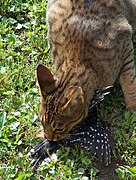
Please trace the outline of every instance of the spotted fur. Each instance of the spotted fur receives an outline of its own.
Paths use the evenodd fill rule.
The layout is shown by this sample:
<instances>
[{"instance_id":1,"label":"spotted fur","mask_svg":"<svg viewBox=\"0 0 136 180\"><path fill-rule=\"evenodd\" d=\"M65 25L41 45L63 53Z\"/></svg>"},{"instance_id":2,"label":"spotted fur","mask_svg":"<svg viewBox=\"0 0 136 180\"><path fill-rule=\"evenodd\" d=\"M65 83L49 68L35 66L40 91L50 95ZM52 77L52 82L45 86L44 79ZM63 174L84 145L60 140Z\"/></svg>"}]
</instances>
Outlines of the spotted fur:
<instances>
[{"instance_id":1,"label":"spotted fur","mask_svg":"<svg viewBox=\"0 0 136 180\"><path fill-rule=\"evenodd\" d=\"M55 78L51 73L49 69L43 65L39 65L37 69L37 76L41 91L41 101L40 116L41 122L44 128L44 132L46 137L51 140L59 140L64 138L71 129L79 123L87 116L89 104L93 96L95 89L100 89L109 85L113 85L117 78L119 79L124 94L126 106L130 111L136 111L136 78L134 65L133 48L132 40L131 40L133 31L136 30L136 0L49 0L48 3L47 13L48 33L48 40L51 47L51 53L55 69Z\"/></svg>"}]
</instances>

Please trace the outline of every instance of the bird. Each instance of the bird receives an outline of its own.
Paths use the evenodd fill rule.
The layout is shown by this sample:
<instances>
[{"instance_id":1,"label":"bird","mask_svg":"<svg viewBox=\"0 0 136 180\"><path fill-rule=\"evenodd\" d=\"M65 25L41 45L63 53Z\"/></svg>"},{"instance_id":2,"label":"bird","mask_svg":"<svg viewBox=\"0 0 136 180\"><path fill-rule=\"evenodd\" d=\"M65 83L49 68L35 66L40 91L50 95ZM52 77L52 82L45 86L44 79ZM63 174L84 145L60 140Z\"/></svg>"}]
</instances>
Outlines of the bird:
<instances>
[{"instance_id":1,"label":"bird","mask_svg":"<svg viewBox=\"0 0 136 180\"><path fill-rule=\"evenodd\" d=\"M106 87L101 90L96 90L93 97L88 110L88 115L84 120L84 121L75 127L70 131L65 139L57 141L51 141L47 139L37 145L29 151L28 156L30 156L35 159L34 160L32 166L32 170L36 170L39 164L46 160L49 156L50 153L50 155L57 152L56 151L62 146L67 147L71 147L75 145L77 145L82 148L85 148L98 158L99 161L103 163L107 166L111 163L111 155L115 148L114 141L111 134L110 130L106 124L101 120L100 120L98 116L97 109L101 101L103 101L105 96L109 94L112 87L113 86L109 86L107 87Z\"/></svg>"}]
</instances>

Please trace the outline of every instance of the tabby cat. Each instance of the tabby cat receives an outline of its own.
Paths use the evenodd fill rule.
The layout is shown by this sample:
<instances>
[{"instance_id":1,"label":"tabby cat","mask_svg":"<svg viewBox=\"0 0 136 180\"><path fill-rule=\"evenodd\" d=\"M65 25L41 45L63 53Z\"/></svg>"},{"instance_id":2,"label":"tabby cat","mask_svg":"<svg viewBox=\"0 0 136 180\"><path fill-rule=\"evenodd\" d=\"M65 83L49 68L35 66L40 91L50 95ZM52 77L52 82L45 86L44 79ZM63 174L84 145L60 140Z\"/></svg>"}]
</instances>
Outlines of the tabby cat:
<instances>
[{"instance_id":1,"label":"tabby cat","mask_svg":"<svg viewBox=\"0 0 136 180\"><path fill-rule=\"evenodd\" d=\"M94 93L94 89L100 89L104 87L112 85L118 77L124 94L126 106L130 111L136 111L136 80L133 51L132 34L136 29L136 0L49 0L47 10L48 36L48 40L51 47L51 52L55 70L55 78L48 68L42 65L38 65L37 70L37 75L39 84L41 91L41 96L40 119L43 126L45 136L50 140L56 141L65 138L68 132L88 115L88 107Z\"/></svg>"}]
</instances>

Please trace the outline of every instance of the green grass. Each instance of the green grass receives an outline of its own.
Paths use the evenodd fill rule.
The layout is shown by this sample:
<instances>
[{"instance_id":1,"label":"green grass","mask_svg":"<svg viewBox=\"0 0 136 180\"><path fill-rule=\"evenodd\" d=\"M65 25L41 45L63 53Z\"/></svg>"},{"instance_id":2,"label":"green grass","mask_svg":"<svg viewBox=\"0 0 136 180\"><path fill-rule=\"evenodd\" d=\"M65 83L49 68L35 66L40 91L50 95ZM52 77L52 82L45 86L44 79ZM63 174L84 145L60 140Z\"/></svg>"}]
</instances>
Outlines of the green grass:
<instances>
[{"instance_id":1,"label":"green grass","mask_svg":"<svg viewBox=\"0 0 136 180\"><path fill-rule=\"evenodd\" d=\"M57 152L58 154L58 159L40 166L37 173L33 173L31 166L32 160L26 156L30 149L40 141L35 137L39 130L38 110L39 108L39 91L36 78L36 67L38 63L43 63L51 67L50 57L48 51L47 41L46 36L47 28L45 20L46 12L46 1L44 0L25 1L21 0L0 0L0 178L8 180L13 179L17 180L32 179L45 179L49 180L54 179L75 179L73 180L84 179L88 176L93 179L98 179L98 174L99 170L94 167L93 162L94 158L85 150L80 150L77 148L63 148ZM119 85L113 89L115 96L109 95L101 105L99 112L101 118L106 120L110 126L116 143L117 152L115 156L116 160L119 156L125 164L117 168L116 170L120 179L136 179L136 169L135 165L136 159L135 153L136 145L136 113L129 113L124 107L122 94Z\"/></svg>"}]
</instances>

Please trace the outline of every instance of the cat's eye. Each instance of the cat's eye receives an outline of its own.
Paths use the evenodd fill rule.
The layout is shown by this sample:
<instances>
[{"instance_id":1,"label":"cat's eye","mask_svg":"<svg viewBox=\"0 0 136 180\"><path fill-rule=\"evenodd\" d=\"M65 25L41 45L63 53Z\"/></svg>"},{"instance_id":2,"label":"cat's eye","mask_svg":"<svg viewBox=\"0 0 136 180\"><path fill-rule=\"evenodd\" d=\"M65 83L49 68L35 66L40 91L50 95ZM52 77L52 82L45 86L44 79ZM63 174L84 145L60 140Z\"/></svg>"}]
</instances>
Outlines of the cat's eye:
<instances>
[{"instance_id":1,"label":"cat's eye","mask_svg":"<svg viewBox=\"0 0 136 180\"><path fill-rule=\"evenodd\" d=\"M64 128L60 128L56 129L57 132L61 132L64 131Z\"/></svg>"}]
</instances>

